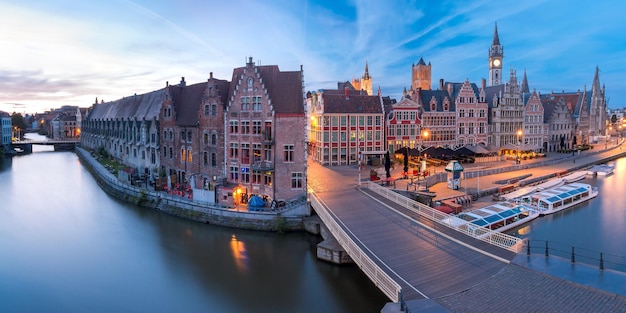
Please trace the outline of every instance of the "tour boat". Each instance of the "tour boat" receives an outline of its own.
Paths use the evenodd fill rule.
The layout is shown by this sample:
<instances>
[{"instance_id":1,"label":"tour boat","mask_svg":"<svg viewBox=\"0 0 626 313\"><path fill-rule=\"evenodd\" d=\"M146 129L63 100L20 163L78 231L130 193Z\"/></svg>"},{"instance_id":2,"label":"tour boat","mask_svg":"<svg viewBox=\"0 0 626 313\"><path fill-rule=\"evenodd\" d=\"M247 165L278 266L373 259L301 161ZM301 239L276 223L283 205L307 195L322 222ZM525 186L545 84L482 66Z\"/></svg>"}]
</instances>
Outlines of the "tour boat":
<instances>
[{"instance_id":1,"label":"tour boat","mask_svg":"<svg viewBox=\"0 0 626 313\"><path fill-rule=\"evenodd\" d=\"M570 184L559 186L546 190L522 197L518 202L523 204L528 205L536 209L542 215L548 215L571 207L577 204L590 200L598 195L598 189L588 184L580 183L570 183Z\"/></svg>"},{"instance_id":2,"label":"tour boat","mask_svg":"<svg viewBox=\"0 0 626 313\"><path fill-rule=\"evenodd\" d=\"M474 210L460 213L458 215L447 217L442 222L456 229L469 228L474 234L481 235L488 233L488 230L503 232L529 222L539 216L539 212L528 206L506 201L489 205L489 206ZM483 227L486 230L480 233L476 230Z\"/></svg>"}]
</instances>

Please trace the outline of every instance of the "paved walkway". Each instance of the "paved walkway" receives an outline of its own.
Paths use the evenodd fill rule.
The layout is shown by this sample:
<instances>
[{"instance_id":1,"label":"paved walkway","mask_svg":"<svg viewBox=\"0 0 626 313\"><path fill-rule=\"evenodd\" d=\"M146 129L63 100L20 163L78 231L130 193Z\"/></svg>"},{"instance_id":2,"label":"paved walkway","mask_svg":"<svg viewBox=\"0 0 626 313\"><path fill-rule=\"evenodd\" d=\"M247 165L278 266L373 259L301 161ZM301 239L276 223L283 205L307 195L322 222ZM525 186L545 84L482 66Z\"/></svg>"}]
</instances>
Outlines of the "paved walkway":
<instances>
[{"instance_id":1,"label":"paved walkway","mask_svg":"<svg viewBox=\"0 0 626 313\"><path fill-rule=\"evenodd\" d=\"M448 310L454 312L493 312L498 311L519 312L626 312L626 274L609 270L601 271L594 267L579 263L573 264L568 260L552 256L548 258L541 255L531 255L519 254L513 261L494 276L462 292L458 292L428 300L417 300L413 303L407 303L408 307L415 310L426 309L435 303L436 312ZM440 183L430 187L430 191L437 192L437 198L447 198L470 193L475 188L491 188L498 185L495 181L530 174L534 177L546 176L558 172L575 170L600 162L605 159L626 156L626 149L617 148L610 149L598 149L575 155L551 154L547 157L527 162L538 162L561 159L562 162L542 167L522 169L505 173L467 179L462 184L461 190L448 189L445 183ZM354 167L329 167L340 173L344 182L357 182L358 170ZM511 161L477 164L471 164L465 168L470 171L475 167L489 168L508 167ZM405 191L409 180L397 179L395 188ZM369 166L362 169L362 181L369 181ZM321 181L313 183L325 190L335 189ZM400 178L402 174L397 165L392 172L392 178ZM479 202L491 202L491 196L479 199Z\"/></svg>"}]
</instances>

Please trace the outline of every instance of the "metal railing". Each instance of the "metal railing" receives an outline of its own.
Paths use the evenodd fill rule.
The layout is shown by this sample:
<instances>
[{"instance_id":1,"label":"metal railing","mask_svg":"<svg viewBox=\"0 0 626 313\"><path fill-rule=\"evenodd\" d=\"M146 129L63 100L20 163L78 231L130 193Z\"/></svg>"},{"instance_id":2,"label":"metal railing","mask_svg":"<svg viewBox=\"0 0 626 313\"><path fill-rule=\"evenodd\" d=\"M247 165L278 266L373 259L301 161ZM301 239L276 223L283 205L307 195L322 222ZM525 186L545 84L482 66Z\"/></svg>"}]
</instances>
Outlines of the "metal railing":
<instances>
[{"instance_id":1,"label":"metal railing","mask_svg":"<svg viewBox=\"0 0 626 313\"><path fill-rule=\"evenodd\" d=\"M519 238L505 234L472 224L464 224L457 226L451 224L450 215L437 210L421 203L408 198L390 189L382 187L375 183L369 182L367 186L369 189L415 213L432 221L480 240L499 247L518 253L523 250L523 240Z\"/></svg>"},{"instance_id":2,"label":"metal railing","mask_svg":"<svg viewBox=\"0 0 626 313\"><path fill-rule=\"evenodd\" d=\"M348 234L348 231L355 238L357 237L344 225L339 225L337 217L322 204L316 195L313 192L310 197L311 204L323 222L335 238L346 251L352 259L370 279L391 301L396 302L402 301L401 296L401 286L397 283L370 258L367 253L360 248L357 244ZM384 264L392 273L393 271L361 242L361 245L371 253L380 263Z\"/></svg>"},{"instance_id":3,"label":"metal railing","mask_svg":"<svg viewBox=\"0 0 626 313\"><path fill-rule=\"evenodd\" d=\"M598 266L599 270L609 269L622 272L626 272L626 257L612 254L604 253L594 250L571 246L566 244L552 241L542 240L527 240L525 246L526 254L530 256L532 254L543 254L547 257L554 256L566 259L570 259L571 263L578 263Z\"/></svg>"}]
</instances>

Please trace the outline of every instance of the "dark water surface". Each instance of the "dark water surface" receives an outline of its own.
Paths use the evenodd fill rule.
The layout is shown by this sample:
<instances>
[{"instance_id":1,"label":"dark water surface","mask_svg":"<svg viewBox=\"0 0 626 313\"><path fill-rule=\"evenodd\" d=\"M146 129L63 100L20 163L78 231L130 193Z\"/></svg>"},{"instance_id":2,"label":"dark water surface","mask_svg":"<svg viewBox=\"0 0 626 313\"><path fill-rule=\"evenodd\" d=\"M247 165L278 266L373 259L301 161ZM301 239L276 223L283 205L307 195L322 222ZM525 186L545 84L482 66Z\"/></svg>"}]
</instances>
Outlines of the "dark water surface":
<instances>
[{"instance_id":1,"label":"dark water surface","mask_svg":"<svg viewBox=\"0 0 626 313\"><path fill-rule=\"evenodd\" d=\"M590 184L599 188L599 196L587 202L558 213L536 219L526 226L516 231L514 235L530 239L532 244L538 244L545 245L539 240L547 240L551 249L556 253L560 250L568 257L571 253L571 247L574 246L578 261L597 265L602 252L609 268L626 271L626 159L622 158L609 163L615 166L614 174L605 177L601 176L593 177L589 176L581 182ZM541 253L541 249L534 251Z\"/></svg>"},{"instance_id":2,"label":"dark water surface","mask_svg":"<svg viewBox=\"0 0 626 313\"><path fill-rule=\"evenodd\" d=\"M315 245L320 238L304 233L278 234L234 229L202 224L136 207L114 200L102 191L73 153L41 151L51 149L34 147L34 154L16 157L0 164L0 312L378 312L388 300L365 276L356 266L338 266L319 261L315 258Z\"/></svg>"}]
</instances>

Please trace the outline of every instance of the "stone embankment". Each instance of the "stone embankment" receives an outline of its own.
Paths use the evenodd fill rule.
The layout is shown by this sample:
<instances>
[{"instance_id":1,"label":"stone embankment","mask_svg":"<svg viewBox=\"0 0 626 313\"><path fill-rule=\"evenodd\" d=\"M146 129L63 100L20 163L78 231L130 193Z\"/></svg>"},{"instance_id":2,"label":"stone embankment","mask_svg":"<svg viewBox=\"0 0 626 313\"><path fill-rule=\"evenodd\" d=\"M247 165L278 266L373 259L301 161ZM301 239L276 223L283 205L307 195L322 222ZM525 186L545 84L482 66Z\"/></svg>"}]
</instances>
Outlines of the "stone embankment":
<instances>
[{"instance_id":1,"label":"stone embankment","mask_svg":"<svg viewBox=\"0 0 626 313\"><path fill-rule=\"evenodd\" d=\"M306 202L288 207L278 212L259 212L237 211L224 207L215 206L199 203L181 197L169 195L164 192L157 192L123 183L112 174L87 151L77 146L76 153L80 161L92 175L104 191L116 198L142 207L152 209L173 215L204 223L244 229L284 232L285 231L297 231L304 230L304 217L310 215L310 206Z\"/></svg>"}]
</instances>

